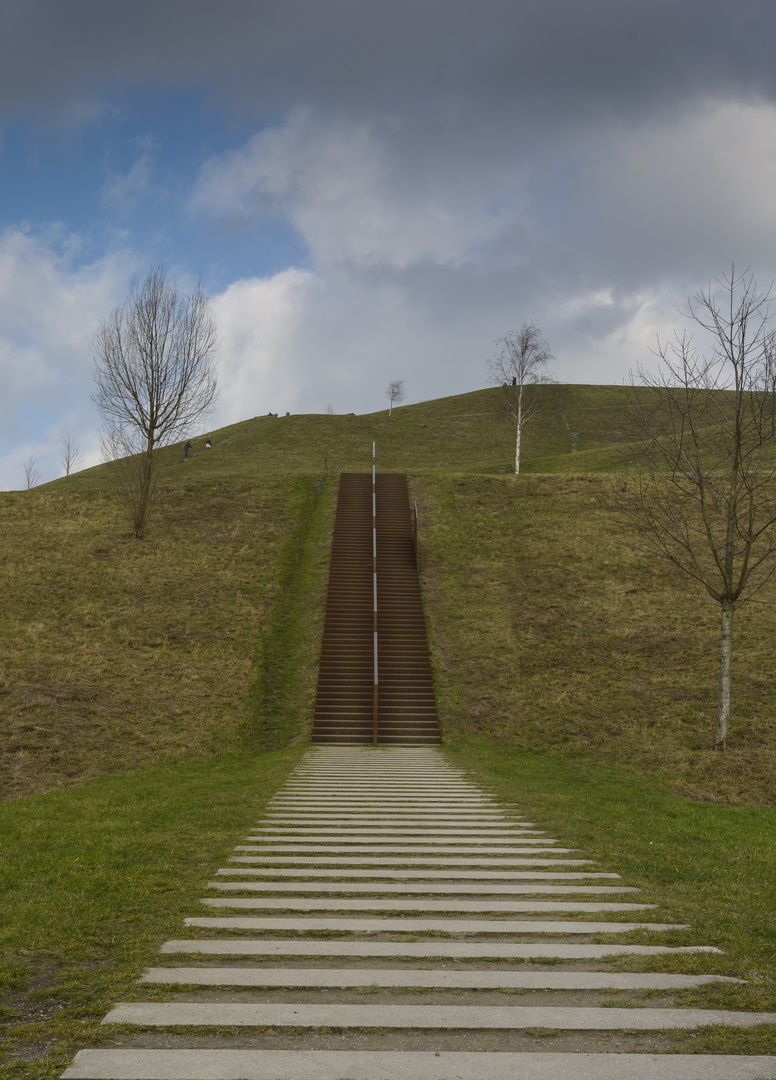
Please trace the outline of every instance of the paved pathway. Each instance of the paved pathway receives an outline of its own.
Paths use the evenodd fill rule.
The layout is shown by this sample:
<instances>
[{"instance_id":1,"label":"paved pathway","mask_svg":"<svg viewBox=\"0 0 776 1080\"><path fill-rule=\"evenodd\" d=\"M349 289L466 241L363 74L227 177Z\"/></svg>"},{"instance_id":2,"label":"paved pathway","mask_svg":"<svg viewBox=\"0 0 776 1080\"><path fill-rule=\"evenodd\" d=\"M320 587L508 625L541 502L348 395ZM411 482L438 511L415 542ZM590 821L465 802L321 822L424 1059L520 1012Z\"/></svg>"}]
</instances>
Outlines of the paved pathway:
<instances>
[{"instance_id":1,"label":"paved pathway","mask_svg":"<svg viewBox=\"0 0 776 1080\"><path fill-rule=\"evenodd\" d=\"M163 944L164 965L147 970L143 983L167 988L166 1000L117 1003L102 1023L116 1027L113 1048L80 1051L64 1080L548 1080L755 1080L776 1077L776 1057L655 1053L670 1043L670 1031L714 1024L742 1028L776 1021L773 1014L675 1007L675 994L724 978L720 976L607 972L604 957L628 955L653 958L652 968L680 952L717 952L713 945L681 945L683 925L661 921L658 906L641 901L638 892L468 781L432 749L330 747L311 750L209 887L201 913L186 920L189 936ZM641 930L648 944L610 936Z\"/></svg>"}]
</instances>

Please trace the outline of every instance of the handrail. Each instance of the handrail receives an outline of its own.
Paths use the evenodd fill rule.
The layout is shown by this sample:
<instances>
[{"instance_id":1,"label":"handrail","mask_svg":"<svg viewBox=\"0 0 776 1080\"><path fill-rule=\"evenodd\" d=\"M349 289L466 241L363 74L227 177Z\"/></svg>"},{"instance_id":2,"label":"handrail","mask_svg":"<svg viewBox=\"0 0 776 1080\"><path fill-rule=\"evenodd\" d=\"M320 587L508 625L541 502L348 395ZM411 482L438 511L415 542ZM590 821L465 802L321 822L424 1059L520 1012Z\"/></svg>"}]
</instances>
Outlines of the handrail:
<instances>
[{"instance_id":1,"label":"handrail","mask_svg":"<svg viewBox=\"0 0 776 1080\"><path fill-rule=\"evenodd\" d=\"M413 538L416 568L418 572L420 571L419 558L419 519L417 501L413 501Z\"/></svg>"},{"instance_id":2,"label":"handrail","mask_svg":"<svg viewBox=\"0 0 776 1080\"><path fill-rule=\"evenodd\" d=\"M377 579L377 541L376 518L376 483L375 460L375 444L373 440L372 449L372 495L373 527L372 531L373 547L373 646L374 650L373 659L373 742L376 746L378 739L378 697L379 693L378 666L378 641L377 618L378 602Z\"/></svg>"}]
</instances>

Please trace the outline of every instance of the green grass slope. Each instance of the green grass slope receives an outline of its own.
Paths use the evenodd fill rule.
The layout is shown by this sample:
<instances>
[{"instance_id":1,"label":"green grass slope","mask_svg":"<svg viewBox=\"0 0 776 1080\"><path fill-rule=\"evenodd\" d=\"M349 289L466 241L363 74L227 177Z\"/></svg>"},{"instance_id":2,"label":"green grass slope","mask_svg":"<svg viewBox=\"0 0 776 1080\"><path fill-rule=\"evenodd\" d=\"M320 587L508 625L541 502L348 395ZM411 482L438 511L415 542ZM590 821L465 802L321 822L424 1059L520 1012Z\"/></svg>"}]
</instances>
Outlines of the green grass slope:
<instances>
[{"instance_id":1,"label":"green grass slope","mask_svg":"<svg viewBox=\"0 0 776 1080\"><path fill-rule=\"evenodd\" d=\"M210 433L214 449L204 449L205 435L193 441L196 456L184 462L182 453L168 471L169 484L185 483L184 477L230 479L275 475L322 475L371 469L371 441L377 443L377 464L380 471L500 473L514 471L514 426L503 407L503 393L498 387L393 409L390 419L386 411L358 416L317 414L254 418ZM545 401L542 413L523 427L522 469L527 472L574 472L584 464L583 471L601 471L622 459L621 437L615 424L620 390L615 387L571 385L540 388ZM80 472L68 482L82 490L104 484L104 466Z\"/></svg>"},{"instance_id":2,"label":"green grass slope","mask_svg":"<svg viewBox=\"0 0 776 1080\"><path fill-rule=\"evenodd\" d=\"M726 953L673 957L676 970L733 973L749 981L676 996L684 1004L776 1010L776 942L772 922L776 836L776 694L773 688L774 590L737 618L731 749L713 753L718 612L692 585L632 549L611 513L611 475L629 456L618 426L616 387L569 386L548 390L547 410L524 430L522 476L512 475L514 431L501 410L501 390L491 389L364 416L259 417L212 433L213 448L170 462L145 541L135 541L104 466L25 492L1 493L0 573L5 616L0 655L0 886L6 920L0 935L0 1016L6 1027L0 1074L16 1080L57 1077L77 1048L111 1039L98 1024L110 1002L154 993L134 981L195 905L203 884L300 756L311 724L338 472L369 470L374 439L381 471L406 471L421 514L422 577L439 712L448 754L541 823L644 889L644 898L690 929L674 932L675 944L715 941ZM659 1052L776 1053L776 1030L765 1028L734 1034L714 1027L701 1032L657 1034L647 1048ZM650 968L651 958L619 958L601 966Z\"/></svg>"},{"instance_id":3,"label":"green grass slope","mask_svg":"<svg viewBox=\"0 0 776 1080\"><path fill-rule=\"evenodd\" d=\"M280 745L306 737L311 719L338 472L370 469L372 440L377 442L379 469L445 476L450 470L495 475L511 469L512 427L503 412L500 390L486 390L362 417L321 415L257 418L213 432L211 451L198 438L189 460L174 456L161 475L159 502L144 542L135 541L105 465L23 492L0 493L0 569L6 629L0 641L0 791L4 798L71 785L111 772L168 759L198 757L242 748ZM610 439L606 390L571 386L550 401L543 417L526 428L523 466L562 469L574 464L569 430L584 429L586 443L601 448Z\"/></svg>"},{"instance_id":4,"label":"green grass slope","mask_svg":"<svg viewBox=\"0 0 776 1080\"><path fill-rule=\"evenodd\" d=\"M248 747L279 745L304 737L314 698L314 651L321 628L334 484L310 477L243 479L190 478L167 486L146 541L134 541L121 504L105 485L64 482L35 491L0 495L3 528L0 538L4 631L0 641L0 789L5 797L69 786L104 774L178 758L203 758ZM289 664L296 665L302 677L290 681L283 678ZM289 714L300 717L293 731L287 730Z\"/></svg>"},{"instance_id":5,"label":"green grass slope","mask_svg":"<svg viewBox=\"0 0 776 1080\"><path fill-rule=\"evenodd\" d=\"M609 475L461 476L416 475L411 481L421 512L422 574L439 712L446 738L454 742L467 735L483 735L502 744L607 765L616 764L649 775L694 798L754 804L776 805L776 686L772 677L776 636L776 589L771 585L737 615L733 668L733 716L728 751L713 751L719 646L719 610L694 584L666 565L628 547L629 537L612 513Z\"/></svg>"},{"instance_id":6,"label":"green grass slope","mask_svg":"<svg viewBox=\"0 0 776 1080\"><path fill-rule=\"evenodd\" d=\"M700 798L773 803L776 768L776 696L771 682L774 596L741 612L737 625L733 724L728 754L710 752L717 659L717 610L690 583L632 550L610 511L610 472L628 460L619 425L617 387L547 386L544 412L525 427L521 477L511 472L514 434L499 387L364 416L259 417L212 433L213 449L195 439L195 456L175 458L164 471L147 540L134 542L105 465L27 492L0 494L2 566L6 629L2 639L0 787L6 796L61 787L143 764L304 741L311 721L338 472L368 470L375 440L379 470L408 472L421 509L425 597L441 721L448 741L476 732L510 745L630 764Z\"/></svg>"}]
</instances>

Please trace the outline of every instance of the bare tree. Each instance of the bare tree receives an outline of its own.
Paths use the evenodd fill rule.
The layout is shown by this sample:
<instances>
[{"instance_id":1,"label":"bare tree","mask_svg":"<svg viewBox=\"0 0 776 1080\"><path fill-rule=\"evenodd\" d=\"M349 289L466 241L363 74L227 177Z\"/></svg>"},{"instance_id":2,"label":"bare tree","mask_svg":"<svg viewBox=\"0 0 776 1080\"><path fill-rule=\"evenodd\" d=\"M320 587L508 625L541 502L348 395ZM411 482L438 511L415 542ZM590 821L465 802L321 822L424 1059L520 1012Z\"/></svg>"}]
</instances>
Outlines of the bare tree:
<instances>
[{"instance_id":1,"label":"bare tree","mask_svg":"<svg viewBox=\"0 0 776 1080\"><path fill-rule=\"evenodd\" d=\"M404 380L399 379L390 381L385 392L386 396L389 400L389 417L391 417L393 405L401 403L405 399L406 393Z\"/></svg>"},{"instance_id":2,"label":"bare tree","mask_svg":"<svg viewBox=\"0 0 776 1080\"><path fill-rule=\"evenodd\" d=\"M167 281L163 265L151 269L143 282L133 279L128 300L99 325L93 339L95 391L92 396L103 420L102 439L104 456L114 461L117 476L131 509L136 538L142 537L164 449L179 441L212 406L217 392L215 361L218 344L215 321L207 297L199 283L192 295L179 296L176 285Z\"/></svg>"},{"instance_id":3,"label":"bare tree","mask_svg":"<svg viewBox=\"0 0 776 1080\"><path fill-rule=\"evenodd\" d=\"M71 434L65 432L60 439L60 459L65 469L65 475L68 476L74 471L81 462L83 458L80 446Z\"/></svg>"},{"instance_id":4,"label":"bare tree","mask_svg":"<svg viewBox=\"0 0 776 1080\"><path fill-rule=\"evenodd\" d=\"M497 342L502 346L501 351L488 361L490 384L503 386L507 411L516 425L515 474L519 474L522 426L537 413L542 403L542 397L535 391L538 386L554 382L554 377L547 370L547 364L554 358L536 323L524 323L519 332L511 332Z\"/></svg>"},{"instance_id":5,"label":"bare tree","mask_svg":"<svg viewBox=\"0 0 776 1080\"><path fill-rule=\"evenodd\" d=\"M731 668L734 612L761 589L776 570L776 354L770 314L771 290L760 291L748 270L737 276L734 269L688 303L690 319L710 338L708 354L698 353L686 331L667 344L658 343L659 372L638 369L627 391L626 421L637 440L636 471L624 480L620 497L625 514L637 531L641 547L674 565L699 584L721 608L721 644L715 746L724 750L728 736L731 700Z\"/></svg>"},{"instance_id":6,"label":"bare tree","mask_svg":"<svg viewBox=\"0 0 776 1080\"><path fill-rule=\"evenodd\" d=\"M24 463L24 468L26 489L29 490L35 487L40 483L41 477L39 470L37 468L37 460L34 456L30 456Z\"/></svg>"}]
</instances>

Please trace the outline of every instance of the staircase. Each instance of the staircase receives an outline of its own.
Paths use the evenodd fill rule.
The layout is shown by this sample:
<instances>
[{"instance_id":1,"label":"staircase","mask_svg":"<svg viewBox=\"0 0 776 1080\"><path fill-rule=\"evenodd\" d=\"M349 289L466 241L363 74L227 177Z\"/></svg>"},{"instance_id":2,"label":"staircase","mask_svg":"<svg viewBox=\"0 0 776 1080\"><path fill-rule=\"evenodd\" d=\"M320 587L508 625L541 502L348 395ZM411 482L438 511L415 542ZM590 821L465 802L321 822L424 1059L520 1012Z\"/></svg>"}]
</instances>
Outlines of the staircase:
<instances>
[{"instance_id":1,"label":"staircase","mask_svg":"<svg viewBox=\"0 0 776 1080\"><path fill-rule=\"evenodd\" d=\"M313 743L373 743L401 745L426 745L440 742L406 480L403 474L377 474L374 478L374 519L371 474L342 474L334 530L328 592L312 739ZM377 691L375 696L375 628L377 632ZM375 619L375 572L377 613Z\"/></svg>"}]
</instances>

